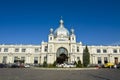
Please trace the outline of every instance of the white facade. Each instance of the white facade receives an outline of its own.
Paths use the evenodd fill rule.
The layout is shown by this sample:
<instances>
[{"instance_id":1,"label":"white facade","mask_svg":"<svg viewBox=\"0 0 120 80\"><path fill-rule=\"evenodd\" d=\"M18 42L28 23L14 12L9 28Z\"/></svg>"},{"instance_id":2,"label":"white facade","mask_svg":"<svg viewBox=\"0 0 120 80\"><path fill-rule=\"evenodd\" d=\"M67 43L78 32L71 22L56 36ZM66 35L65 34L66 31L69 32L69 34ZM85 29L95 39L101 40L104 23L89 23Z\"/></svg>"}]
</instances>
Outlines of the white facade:
<instances>
[{"instance_id":1,"label":"white facade","mask_svg":"<svg viewBox=\"0 0 120 80\"><path fill-rule=\"evenodd\" d=\"M23 60L24 60L24 63L35 64L43 64L44 60L45 61L49 64L53 64L55 60L56 61L59 63L62 63L66 61L68 62L72 62L76 61L81 60L82 63L83 61L82 59L83 55L83 51L85 47L86 46L83 46L81 42L79 43L76 42L76 35L74 33L74 29L71 29L70 33L64 26L64 24L63 20L60 20L60 24L58 28L54 31L53 29L50 29L50 34L48 36L48 42L41 42L41 45L0 45L0 63L14 63L16 59ZM93 64L103 64L107 62L118 63L120 62L120 46L88 46L88 47L90 54L90 63Z\"/></svg>"}]
</instances>

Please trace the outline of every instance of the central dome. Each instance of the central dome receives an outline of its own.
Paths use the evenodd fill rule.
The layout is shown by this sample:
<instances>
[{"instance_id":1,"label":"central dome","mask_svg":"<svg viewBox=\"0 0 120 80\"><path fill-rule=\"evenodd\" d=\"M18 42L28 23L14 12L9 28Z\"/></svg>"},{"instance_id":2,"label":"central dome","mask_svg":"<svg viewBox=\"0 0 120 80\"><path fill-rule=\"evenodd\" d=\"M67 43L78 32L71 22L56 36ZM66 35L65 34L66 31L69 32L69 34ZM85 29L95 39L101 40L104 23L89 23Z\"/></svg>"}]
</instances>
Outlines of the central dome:
<instances>
[{"instance_id":1,"label":"central dome","mask_svg":"<svg viewBox=\"0 0 120 80\"><path fill-rule=\"evenodd\" d=\"M55 30L54 34L57 36L69 36L69 32L64 26L64 22L61 18L60 22L60 26Z\"/></svg>"}]
</instances>

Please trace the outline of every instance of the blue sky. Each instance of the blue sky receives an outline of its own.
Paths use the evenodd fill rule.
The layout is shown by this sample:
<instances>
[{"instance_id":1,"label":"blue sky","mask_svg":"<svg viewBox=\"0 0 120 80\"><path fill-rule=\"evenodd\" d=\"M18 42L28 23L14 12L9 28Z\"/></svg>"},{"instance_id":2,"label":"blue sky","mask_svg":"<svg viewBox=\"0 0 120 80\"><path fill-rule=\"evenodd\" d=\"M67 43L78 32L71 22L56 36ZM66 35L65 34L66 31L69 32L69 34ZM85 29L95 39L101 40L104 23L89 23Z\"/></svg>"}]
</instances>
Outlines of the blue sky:
<instances>
[{"instance_id":1,"label":"blue sky","mask_svg":"<svg viewBox=\"0 0 120 80\"><path fill-rule=\"evenodd\" d=\"M74 27L77 39L77 43L81 41L85 44L90 45L110 45L116 43L120 43L120 1L118 0L0 0L0 44L40 44L42 40L47 41L49 32L49 30L51 27L55 30L59 25L59 21L61 16L63 17L65 27L69 30Z\"/></svg>"}]
</instances>

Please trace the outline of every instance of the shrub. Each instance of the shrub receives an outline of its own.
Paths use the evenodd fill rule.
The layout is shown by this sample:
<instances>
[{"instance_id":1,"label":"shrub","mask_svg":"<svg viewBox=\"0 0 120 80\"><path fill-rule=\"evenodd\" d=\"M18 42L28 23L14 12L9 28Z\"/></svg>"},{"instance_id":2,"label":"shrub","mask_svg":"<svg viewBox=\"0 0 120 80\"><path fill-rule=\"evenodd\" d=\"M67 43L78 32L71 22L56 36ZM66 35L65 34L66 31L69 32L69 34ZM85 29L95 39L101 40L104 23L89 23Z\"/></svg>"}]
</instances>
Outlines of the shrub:
<instances>
[{"instance_id":1,"label":"shrub","mask_svg":"<svg viewBox=\"0 0 120 80\"><path fill-rule=\"evenodd\" d=\"M76 67L77 67L81 68L82 66L82 65L80 60L78 60Z\"/></svg>"},{"instance_id":2,"label":"shrub","mask_svg":"<svg viewBox=\"0 0 120 80\"><path fill-rule=\"evenodd\" d=\"M48 65L46 61L43 62L43 67L48 67Z\"/></svg>"}]
</instances>

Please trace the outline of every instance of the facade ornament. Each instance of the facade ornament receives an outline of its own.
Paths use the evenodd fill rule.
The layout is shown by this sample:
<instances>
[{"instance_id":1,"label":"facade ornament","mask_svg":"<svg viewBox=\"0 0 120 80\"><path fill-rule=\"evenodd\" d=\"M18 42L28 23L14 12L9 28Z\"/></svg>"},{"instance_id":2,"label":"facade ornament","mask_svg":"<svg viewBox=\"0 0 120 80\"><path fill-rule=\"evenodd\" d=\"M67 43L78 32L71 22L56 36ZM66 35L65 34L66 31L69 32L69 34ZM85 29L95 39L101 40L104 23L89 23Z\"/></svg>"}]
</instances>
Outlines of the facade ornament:
<instances>
[{"instance_id":1,"label":"facade ornament","mask_svg":"<svg viewBox=\"0 0 120 80\"><path fill-rule=\"evenodd\" d=\"M53 28L50 29L50 34L53 34Z\"/></svg>"},{"instance_id":2,"label":"facade ornament","mask_svg":"<svg viewBox=\"0 0 120 80\"><path fill-rule=\"evenodd\" d=\"M74 29L71 29L71 34L74 34Z\"/></svg>"}]
</instances>

